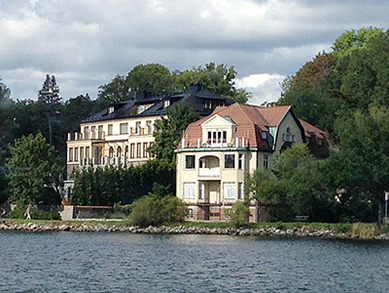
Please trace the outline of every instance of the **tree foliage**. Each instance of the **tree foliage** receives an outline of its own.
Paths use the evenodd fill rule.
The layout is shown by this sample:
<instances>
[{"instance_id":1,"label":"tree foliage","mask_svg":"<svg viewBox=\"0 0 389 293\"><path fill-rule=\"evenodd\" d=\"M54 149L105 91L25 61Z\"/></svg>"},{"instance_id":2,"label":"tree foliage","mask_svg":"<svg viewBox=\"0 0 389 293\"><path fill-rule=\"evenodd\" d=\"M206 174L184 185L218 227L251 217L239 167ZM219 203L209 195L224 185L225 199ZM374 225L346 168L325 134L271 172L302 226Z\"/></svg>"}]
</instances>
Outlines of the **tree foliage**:
<instances>
[{"instance_id":1,"label":"tree foliage","mask_svg":"<svg viewBox=\"0 0 389 293\"><path fill-rule=\"evenodd\" d=\"M174 150L178 145L184 131L189 124L194 121L198 118L197 114L194 112L189 104L185 102L179 102L174 104L168 109L167 118L162 118L158 120L155 124L155 129L154 133L155 141L154 145L150 149L151 153L158 159L173 163L174 166L175 159L175 155Z\"/></svg>"},{"instance_id":2,"label":"tree foliage","mask_svg":"<svg viewBox=\"0 0 389 293\"><path fill-rule=\"evenodd\" d=\"M62 99L59 95L59 88L57 84L56 79L54 75L51 76L47 73L45 81L43 82L42 89L39 91L38 96L38 101L45 103L49 105L55 105L60 104Z\"/></svg>"},{"instance_id":3,"label":"tree foliage","mask_svg":"<svg viewBox=\"0 0 389 293\"><path fill-rule=\"evenodd\" d=\"M74 176L74 186L72 199L72 203L83 205L112 205L116 203L128 204L152 191L164 190L158 194L175 194L175 169L169 165L155 160L153 160L139 166L123 166L117 167L107 166L103 168L99 167L95 168L91 166L77 171Z\"/></svg>"},{"instance_id":4,"label":"tree foliage","mask_svg":"<svg viewBox=\"0 0 389 293\"><path fill-rule=\"evenodd\" d=\"M323 174L320 165L321 162L316 160L311 154L305 144L296 144L275 157L272 171L257 170L253 175L246 176L245 183L248 187L247 192L266 205L273 220L291 221L295 216L308 216L311 221L334 221L333 215L331 215L333 202L325 184Z\"/></svg>"},{"instance_id":5,"label":"tree foliage","mask_svg":"<svg viewBox=\"0 0 389 293\"><path fill-rule=\"evenodd\" d=\"M10 149L12 156L7 165L9 170L7 177L9 181L11 192L11 201L17 202L21 204L59 204L59 193L61 166L59 158L56 154L54 148L48 144L46 139L40 134L32 135L27 136L16 140L14 145Z\"/></svg>"}]
</instances>

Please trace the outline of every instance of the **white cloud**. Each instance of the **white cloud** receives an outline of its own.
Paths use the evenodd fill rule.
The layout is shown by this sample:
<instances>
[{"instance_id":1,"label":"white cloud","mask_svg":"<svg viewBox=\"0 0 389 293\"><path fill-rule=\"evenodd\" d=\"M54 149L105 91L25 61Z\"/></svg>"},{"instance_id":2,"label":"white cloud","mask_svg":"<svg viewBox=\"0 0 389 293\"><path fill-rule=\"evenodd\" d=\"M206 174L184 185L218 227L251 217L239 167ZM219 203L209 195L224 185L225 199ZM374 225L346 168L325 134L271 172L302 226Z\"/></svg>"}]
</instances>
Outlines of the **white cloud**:
<instances>
[{"instance_id":1,"label":"white cloud","mask_svg":"<svg viewBox=\"0 0 389 293\"><path fill-rule=\"evenodd\" d=\"M240 87L245 89L253 94L253 98L248 102L251 104L255 104L259 105L265 102L273 102L278 100L280 96L280 83L284 80L286 76L275 74L262 73L258 74L252 74L236 80L237 87Z\"/></svg>"}]
</instances>

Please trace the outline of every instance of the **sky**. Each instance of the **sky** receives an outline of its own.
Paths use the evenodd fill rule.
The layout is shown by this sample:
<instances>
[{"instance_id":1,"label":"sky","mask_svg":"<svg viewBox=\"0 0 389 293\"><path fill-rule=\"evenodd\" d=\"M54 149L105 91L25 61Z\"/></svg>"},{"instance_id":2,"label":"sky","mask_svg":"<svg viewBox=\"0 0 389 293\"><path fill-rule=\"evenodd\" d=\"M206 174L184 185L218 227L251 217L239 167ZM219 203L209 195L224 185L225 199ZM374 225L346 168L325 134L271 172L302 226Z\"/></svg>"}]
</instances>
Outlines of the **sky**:
<instances>
[{"instance_id":1,"label":"sky","mask_svg":"<svg viewBox=\"0 0 389 293\"><path fill-rule=\"evenodd\" d=\"M108 83L118 74L125 75L137 64L160 63L172 70L185 70L211 62L234 66L238 74L235 85L252 92L253 96L249 103L256 104L278 100L281 92L280 84L285 77L293 74L306 62L323 50L330 52L333 41L345 31L370 26L388 29L389 1L329 0L325 1L297 0L138 0L0 0L0 75L3 81L11 90L13 99L36 99L46 74L55 75L64 101L86 93L95 98L100 85Z\"/></svg>"}]
</instances>

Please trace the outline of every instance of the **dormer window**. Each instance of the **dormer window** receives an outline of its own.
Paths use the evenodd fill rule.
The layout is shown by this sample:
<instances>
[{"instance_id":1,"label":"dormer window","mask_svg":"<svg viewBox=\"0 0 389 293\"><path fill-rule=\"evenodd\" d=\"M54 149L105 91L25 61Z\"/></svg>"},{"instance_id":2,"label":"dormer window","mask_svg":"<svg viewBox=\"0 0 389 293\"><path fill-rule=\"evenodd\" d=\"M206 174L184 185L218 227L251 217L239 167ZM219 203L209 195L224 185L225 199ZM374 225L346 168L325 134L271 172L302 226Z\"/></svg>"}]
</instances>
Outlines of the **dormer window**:
<instances>
[{"instance_id":1,"label":"dormer window","mask_svg":"<svg viewBox=\"0 0 389 293\"><path fill-rule=\"evenodd\" d=\"M262 133L262 139L266 140L267 138L267 132L263 131L262 131L261 135Z\"/></svg>"},{"instance_id":2,"label":"dormer window","mask_svg":"<svg viewBox=\"0 0 389 293\"><path fill-rule=\"evenodd\" d=\"M323 144L323 139L318 139L317 142L318 146L322 146Z\"/></svg>"},{"instance_id":3,"label":"dormer window","mask_svg":"<svg viewBox=\"0 0 389 293\"><path fill-rule=\"evenodd\" d=\"M207 141L208 144L217 144L226 143L227 141L227 131L223 131L217 130L215 131L208 131L207 138L208 138Z\"/></svg>"},{"instance_id":4,"label":"dormer window","mask_svg":"<svg viewBox=\"0 0 389 293\"><path fill-rule=\"evenodd\" d=\"M108 114L110 114L114 112L114 107L112 106L108 108Z\"/></svg>"},{"instance_id":5,"label":"dormer window","mask_svg":"<svg viewBox=\"0 0 389 293\"><path fill-rule=\"evenodd\" d=\"M204 101L204 109L212 109L212 102L213 101L208 100Z\"/></svg>"},{"instance_id":6,"label":"dormer window","mask_svg":"<svg viewBox=\"0 0 389 293\"><path fill-rule=\"evenodd\" d=\"M170 101L171 100L167 99L163 101L163 108L168 108L166 107L170 106Z\"/></svg>"}]
</instances>

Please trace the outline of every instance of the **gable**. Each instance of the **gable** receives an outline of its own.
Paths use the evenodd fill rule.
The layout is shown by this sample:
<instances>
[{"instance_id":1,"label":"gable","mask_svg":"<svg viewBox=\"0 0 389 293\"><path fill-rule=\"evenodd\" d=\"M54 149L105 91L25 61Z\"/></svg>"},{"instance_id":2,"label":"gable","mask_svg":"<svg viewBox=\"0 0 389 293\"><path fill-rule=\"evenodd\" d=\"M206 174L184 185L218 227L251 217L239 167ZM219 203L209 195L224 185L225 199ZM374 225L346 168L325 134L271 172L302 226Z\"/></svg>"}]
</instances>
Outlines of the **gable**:
<instances>
[{"instance_id":1,"label":"gable","mask_svg":"<svg viewBox=\"0 0 389 293\"><path fill-rule=\"evenodd\" d=\"M217 128L230 127L234 125L236 125L231 121L233 120L229 121L229 119L224 118L219 115L215 114L217 115L214 115L207 120L201 124L201 127L208 128L212 128L219 127Z\"/></svg>"}]
</instances>

